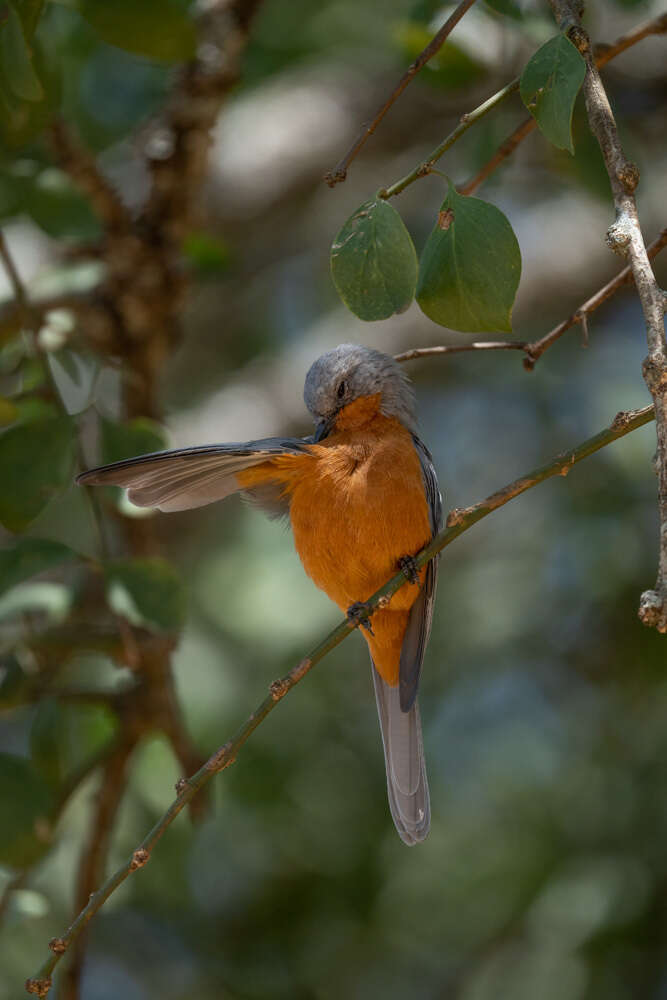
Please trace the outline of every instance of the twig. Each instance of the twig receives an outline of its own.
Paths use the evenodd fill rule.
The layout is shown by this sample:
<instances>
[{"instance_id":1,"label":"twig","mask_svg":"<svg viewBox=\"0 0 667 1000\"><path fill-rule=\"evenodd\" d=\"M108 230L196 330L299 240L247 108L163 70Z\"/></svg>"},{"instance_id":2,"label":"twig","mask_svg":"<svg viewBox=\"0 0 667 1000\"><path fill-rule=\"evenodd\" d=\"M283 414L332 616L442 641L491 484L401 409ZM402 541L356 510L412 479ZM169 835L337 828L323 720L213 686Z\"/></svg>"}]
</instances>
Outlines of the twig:
<instances>
[{"instance_id":1,"label":"twig","mask_svg":"<svg viewBox=\"0 0 667 1000\"><path fill-rule=\"evenodd\" d=\"M519 89L519 78L516 78L474 110L461 116L460 123L443 141L440 145L433 150L425 160L404 177L386 189L380 192L380 197L389 198L398 194L416 180L433 172L433 164L450 148L454 145L467 130L508 97Z\"/></svg>"},{"instance_id":2,"label":"twig","mask_svg":"<svg viewBox=\"0 0 667 1000\"><path fill-rule=\"evenodd\" d=\"M585 342L587 343L587 317L624 285L633 282L632 268L628 265L579 307L573 313L540 339L532 342L518 341L497 341L427 347L411 349L394 356L396 361L403 362L424 357L479 351L518 350L523 351L526 356L523 361L524 367L531 371L537 361L545 351L569 329L577 324L581 324L584 331ZM647 248L648 259L654 259L667 244L667 227Z\"/></svg>"},{"instance_id":3,"label":"twig","mask_svg":"<svg viewBox=\"0 0 667 1000\"><path fill-rule=\"evenodd\" d=\"M532 370L536 362L545 351L570 328L578 323L584 325L589 314L595 310L621 287L634 281L631 266L627 265L612 279L572 313L569 318L560 323L539 340L526 344L524 348L527 356L523 363L526 370ZM665 228L653 242L646 248L649 259L654 259L667 244L667 228Z\"/></svg>"},{"instance_id":4,"label":"twig","mask_svg":"<svg viewBox=\"0 0 667 1000\"><path fill-rule=\"evenodd\" d=\"M437 346L411 349L393 356L396 361L403 362L433 355L444 355L475 351L519 350L525 351L528 345L525 341L495 341L493 342L475 342L468 344Z\"/></svg>"},{"instance_id":5,"label":"twig","mask_svg":"<svg viewBox=\"0 0 667 1000\"><path fill-rule=\"evenodd\" d=\"M330 188L345 180L349 166L369 137L373 133L388 111L412 80L426 64L440 49L456 25L476 0L461 0L457 7L430 42L408 68L384 104L380 107L371 123L363 126L361 133L344 156L335 167L323 177Z\"/></svg>"},{"instance_id":6,"label":"twig","mask_svg":"<svg viewBox=\"0 0 667 1000\"><path fill-rule=\"evenodd\" d=\"M655 278L643 239L634 193L639 180L639 169L625 157L612 111L592 54L590 39L581 25L581 7L577 0L550 0L557 21L579 50L586 62L583 90L589 126L600 147L610 181L616 216L606 235L607 245L616 252L628 258L645 320L648 348L648 355L643 364L644 378L654 401L657 439L658 504L660 528L658 571L655 589L646 591L640 596L639 619L646 625L667 634L667 348L664 329L665 297Z\"/></svg>"},{"instance_id":7,"label":"twig","mask_svg":"<svg viewBox=\"0 0 667 1000\"><path fill-rule=\"evenodd\" d=\"M330 632L327 637L283 677L271 683L269 694L230 740L217 750L197 772L177 785L177 797L126 862L94 893L63 936L57 939L59 948L26 983L27 992L45 998L51 987L51 974L62 956L77 939L108 898L127 877L147 863L156 844L180 812L212 777L232 764L242 746L278 703L309 671L346 638L357 626L347 619ZM473 525L520 494L556 475L566 476L574 465L606 446L654 419L653 406L648 406L643 409L618 413L608 428L571 450L563 452L544 465L519 478L477 504L450 512L446 526L416 558L417 566L422 567ZM403 573L398 573L367 601L369 614L388 603L389 599L407 582Z\"/></svg>"},{"instance_id":8,"label":"twig","mask_svg":"<svg viewBox=\"0 0 667 1000\"><path fill-rule=\"evenodd\" d=\"M459 193L466 195L474 193L488 176L509 157L520 144L538 126L534 117L528 117L506 138L486 164L471 178L463 184L456 187ZM595 47L595 64L601 68L617 56L650 35L664 34L667 30L667 14L663 14L638 26L619 38L612 44L601 43Z\"/></svg>"}]
</instances>

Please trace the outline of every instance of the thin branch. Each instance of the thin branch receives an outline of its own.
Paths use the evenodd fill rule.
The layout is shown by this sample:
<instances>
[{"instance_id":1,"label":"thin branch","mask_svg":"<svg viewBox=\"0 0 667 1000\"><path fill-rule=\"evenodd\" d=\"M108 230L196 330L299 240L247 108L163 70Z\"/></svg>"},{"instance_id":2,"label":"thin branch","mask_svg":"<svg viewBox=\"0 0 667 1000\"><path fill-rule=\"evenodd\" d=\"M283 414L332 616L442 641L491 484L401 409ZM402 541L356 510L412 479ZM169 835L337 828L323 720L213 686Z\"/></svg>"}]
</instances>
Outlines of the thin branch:
<instances>
[{"instance_id":1,"label":"thin branch","mask_svg":"<svg viewBox=\"0 0 667 1000\"><path fill-rule=\"evenodd\" d=\"M560 323L540 339L532 342L520 341L501 341L479 342L412 349L394 356L397 361L402 362L429 356L436 356L478 351L519 350L524 352L526 356L523 361L524 367L531 371L537 361L545 351L569 329L577 324L581 323L587 343L587 318L620 288L633 282L632 268L628 265L580 306L565 320ZM647 248L648 259L654 259L667 244L667 227Z\"/></svg>"},{"instance_id":2,"label":"thin branch","mask_svg":"<svg viewBox=\"0 0 667 1000\"><path fill-rule=\"evenodd\" d=\"M400 354L394 355L396 361L403 362L429 356L440 355L446 355L473 351L526 350L528 346L527 342L521 341L495 341L493 342L475 342L468 344L437 346L411 349Z\"/></svg>"},{"instance_id":3,"label":"thin branch","mask_svg":"<svg viewBox=\"0 0 667 1000\"><path fill-rule=\"evenodd\" d=\"M420 178L434 172L433 165L449 148L454 145L469 128L480 120L494 108L519 89L519 78L516 78L474 110L461 116L460 123L443 141L440 145L433 150L425 160L404 177L386 189L380 192L380 197L389 198L398 194L415 181Z\"/></svg>"},{"instance_id":4,"label":"thin branch","mask_svg":"<svg viewBox=\"0 0 667 1000\"><path fill-rule=\"evenodd\" d=\"M631 266L627 265L612 279L585 302L567 319L560 323L539 340L526 344L524 348L527 356L524 360L524 367L528 370L532 370L537 361L545 351L569 329L578 323L585 324L589 314L595 310L624 285L632 283L633 275ZM653 242L646 248L649 260L654 259L667 244L667 228L665 228Z\"/></svg>"},{"instance_id":5,"label":"thin branch","mask_svg":"<svg viewBox=\"0 0 667 1000\"><path fill-rule=\"evenodd\" d=\"M330 188L345 180L348 168L367 140L374 132L388 111L412 80L426 64L440 49L456 25L476 0L461 0L457 7L430 42L408 68L384 104L380 107L371 123L363 126L361 133L344 156L335 167L323 177Z\"/></svg>"},{"instance_id":6,"label":"thin branch","mask_svg":"<svg viewBox=\"0 0 667 1000\"><path fill-rule=\"evenodd\" d=\"M658 572L655 589L645 591L640 598L639 616L643 623L667 634L667 348L664 323L665 299L653 273L641 230L634 193L639 181L639 170L624 154L611 108L594 59L590 39L581 25L581 7L578 0L550 0L556 19L586 61L586 72L582 87L590 129L599 144L610 181L616 217L605 236L610 248L628 259L645 319L648 355L643 364L643 375L655 404L657 445L656 466L658 477L658 505L660 522Z\"/></svg>"},{"instance_id":7,"label":"thin branch","mask_svg":"<svg viewBox=\"0 0 667 1000\"><path fill-rule=\"evenodd\" d=\"M129 876L147 863L156 844L177 816L197 793L218 773L231 765L245 742L282 699L309 671L346 638L358 626L346 618L330 634L284 676L271 684L269 694L230 740L217 750L197 772L177 784L177 797L126 862L94 893L63 936L57 939L58 947L33 978L26 980L26 990L35 996L46 997L52 985L51 974L62 956L75 942L104 903ZM654 419L653 406L648 406L643 409L618 413L608 428L571 450L562 452L546 464L535 469L470 507L451 510L446 526L416 558L417 566L422 567L473 525L517 496L556 475L566 476L574 465L606 446ZM387 605L390 599L407 581L403 573L398 573L367 601L369 614Z\"/></svg>"},{"instance_id":8,"label":"thin branch","mask_svg":"<svg viewBox=\"0 0 667 1000\"><path fill-rule=\"evenodd\" d=\"M512 133L504 140L493 155L471 179L456 187L460 194L469 195L475 192L487 177L501 165L536 127L536 119L528 117L514 129ZM620 54L647 37L667 33L667 14L663 14L654 19L637 26L628 33L620 37L612 44L601 43L595 47L595 62L598 67L602 67Z\"/></svg>"}]
</instances>

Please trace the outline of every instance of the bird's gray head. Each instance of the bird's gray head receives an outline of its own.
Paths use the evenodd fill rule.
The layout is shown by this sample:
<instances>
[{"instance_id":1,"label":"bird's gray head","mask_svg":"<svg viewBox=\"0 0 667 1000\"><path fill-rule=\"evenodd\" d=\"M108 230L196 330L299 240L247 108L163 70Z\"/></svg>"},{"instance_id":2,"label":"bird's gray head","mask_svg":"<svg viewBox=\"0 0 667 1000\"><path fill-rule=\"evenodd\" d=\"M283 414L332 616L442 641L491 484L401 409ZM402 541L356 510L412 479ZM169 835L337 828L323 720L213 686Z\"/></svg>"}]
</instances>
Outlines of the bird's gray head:
<instances>
[{"instance_id":1,"label":"bird's gray head","mask_svg":"<svg viewBox=\"0 0 667 1000\"><path fill-rule=\"evenodd\" d=\"M410 430L414 430L416 422L414 393L407 377L399 364L391 357L378 351L358 345L343 344L324 354L314 362L306 376L304 391L304 399L308 409L319 424L316 439L321 439L334 427L338 416L351 403L363 397L379 397L378 411L388 417L394 417Z\"/></svg>"}]
</instances>

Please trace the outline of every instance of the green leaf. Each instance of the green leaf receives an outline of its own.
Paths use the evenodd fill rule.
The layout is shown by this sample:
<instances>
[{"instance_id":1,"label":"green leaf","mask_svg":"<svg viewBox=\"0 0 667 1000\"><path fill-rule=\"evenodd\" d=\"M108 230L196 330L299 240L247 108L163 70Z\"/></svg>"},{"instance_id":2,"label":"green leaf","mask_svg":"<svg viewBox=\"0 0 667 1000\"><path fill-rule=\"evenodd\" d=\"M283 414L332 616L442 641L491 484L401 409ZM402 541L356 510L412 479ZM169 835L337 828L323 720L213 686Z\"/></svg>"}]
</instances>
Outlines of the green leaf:
<instances>
[{"instance_id":1,"label":"green leaf","mask_svg":"<svg viewBox=\"0 0 667 1000\"><path fill-rule=\"evenodd\" d=\"M186 607L186 597L184 585L174 568L161 558L145 558L147 559L121 560L106 566L107 598L112 609L132 623L160 632L179 631L185 619Z\"/></svg>"},{"instance_id":2,"label":"green leaf","mask_svg":"<svg viewBox=\"0 0 667 1000\"><path fill-rule=\"evenodd\" d=\"M35 861L48 849L51 833L49 819L49 812L51 805L51 793L47 784L27 759L6 753L0 753L0 801L3 805L3 818L0 824L0 863L17 868L27 867Z\"/></svg>"},{"instance_id":3,"label":"green leaf","mask_svg":"<svg viewBox=\"0 0 667 1000\"><path fill-rule=\"evenodd\" d=\"M76 558L76 553L66 545L52 540L33 538L20 538L12 547L0 550L0 595L17 584L66 561Z\"/></svg>"},{"instance_id":4,"label":"green leaf","mask_svg":"<svg viewBox=\"0 0 667 1000\"><path fill-rule=\"evenodd\" d=\"M39 419L29 423L12 426L0 434L0 523L13 532L21 531L40 513L54 495L69 485L74 457L73 423L67 418L60 417L53 419Z\"/></svg>"},{"instance_id":5,"label":"green leaf","mask_svg":"<svg viewBox=\"0 0 667 1000\"><path fill-rule=\"evenodd\" d=\"M137 418L123 424L113 422L106 419L101 419L101 455L103 463L110 463L144 454L162 450L166 447L166 440L163 429L155 422L147 418Z\"/></svg>"},{"instance_id":6,"label":"green leaf","mask_svg":"<svg viewBox=\"0 0 667 1000\"><path fill-rule=\"evenodd\" d=\"M497 207L479 199L460 195L451 187L442 205L436 225L428 239L421 257L417 301L423 312L436 323L463 332L511 331L511 312L521 273L521 256L519 246L509 221Z\"/></svg>"},{"instance_id":7,"label":"green leaf","mask_svg":"<svg viewBox=\"0 0 667 1000\"><path fill-rule=\"evenodd\" d=\"M76 9L92 26L104 41L127 51L161 61L172 62L187 60L194 56L196 47L196 34L194 24L183 5L172 0L84 0L76 0Z\"/></svg>"},{"instance_id":8,"label":"green leaf","mask_svg":"<svg viewBox=\"0 0 667 1000\"><path fill-rule=\"evenodd\" d=\"M336 288L345 305L361 319L369 321L380 320L406 310L414 298L417 276L417 257L411 238L399 214L386 200L379 198L365 203L349 218L336 237L331 248L331 273Z\"/></svg>"},{"instance_id":9,"label":"green leaf","mask_svg":"<svg viewBox=\"0 0 667 1000\"><path fill-rule=\"evenodd\" d=\"M572 115L576 98L584 78L586 70L586 63L576 48L565 35L559 34L540 47L525 67L520 80L520 93L524 104L535 118L540 129L547 139L557 147L574 152L571 130Z\"/></svg>"},{"instance_id":10,"label":"green leaf","mask_svg":"<svg viewBox=\"0 0 667 1000\"><path fill-rule=\"evenodd\" d=\"M44 91L32 63L32 55L25 37L20 17L12 3L5 3L6 19L0 26L0 59L5 78L17 98L24 100L38 102L44 98Z\"/></svg>"}]
</instances>

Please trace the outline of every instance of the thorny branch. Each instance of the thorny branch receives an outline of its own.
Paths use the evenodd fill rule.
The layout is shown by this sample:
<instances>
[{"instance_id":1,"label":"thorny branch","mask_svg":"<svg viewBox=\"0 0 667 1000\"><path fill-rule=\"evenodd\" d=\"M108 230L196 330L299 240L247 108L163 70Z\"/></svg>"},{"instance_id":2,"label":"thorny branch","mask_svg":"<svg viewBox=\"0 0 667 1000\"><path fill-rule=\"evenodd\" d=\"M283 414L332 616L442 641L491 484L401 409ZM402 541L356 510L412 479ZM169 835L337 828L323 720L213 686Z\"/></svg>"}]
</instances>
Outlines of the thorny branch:
<instances>
[{"instance_id":1,"label":"thorny branch","mask_svg":"<svg viewBox=\"0 0 667 1000\"><path fill-rule=\"evenodd\" d=\"M334 168L325 175L324 179L331 188L346 179L348 167L389 110L411 81L440 49L456 25L476 0L461 0L457 7L436 34L403 75L389 97L377 112L371 123L363 126L361 133L344 156Z\"/></svg>"},{"instance_id":2,"label":"thorny branch","mask_svg":"<svg viewBox=\"0 0 667 1000\"><path fill-rule=\"evenodd\" d=\"M667 350L664 321L665 297L655 278L643 239L634 193L639 180L639 168L624 155L611 108L592 54L591 41L581 25L582 6L578 0L550 0L554 14L562 30L566 32L586 61L586 73L582 87L590 127L600 147L610 181L616 216L606 235L608 247L628 259L644 315L647 335L648 355L643 364L644 378L654 401L657 439L656 469L658 476L658 499L660 530L658 573L655 589L645 591L640 598L639 616L643 623L667 634Z\"/></svg>"},{"instance_id":3,"label":"thorny branch","mask_svg":"<svg viewBox=\"0 0 667 1000\"><path fill-rule=\"evenodd\" d=\"M47 997L52 985L52 973L61 958L74 944L103 904L130 875L147 863L156 844L181 811L216 774L234 763L240 749L251 735L282 699L305 675L358 626L346 618L318 645L287 674L270 685L269 693L232 738L217 750L195 774L179 781L176 787L177 797L124 864L95 892L62 937L51 941L52 954L44 963L36 975L25 982L27 992L42 998ZM607 428L571 450L562 452L544 465L535 469L470 507L451 510L446 526L416 558L417 566L422 567L473 525L524 492L556 475L566 476L574 465L615 441L654 419L653 407L649 406L639 410L619 412ZM367 601L369 616L378 608L385 607L391 598L407 581L402 571L390 580Z\"/></svg>"}]
</instances>

